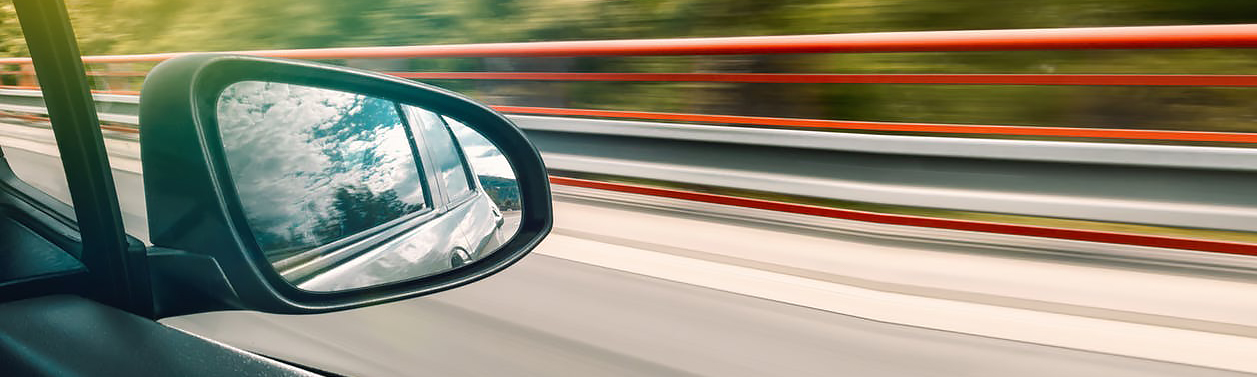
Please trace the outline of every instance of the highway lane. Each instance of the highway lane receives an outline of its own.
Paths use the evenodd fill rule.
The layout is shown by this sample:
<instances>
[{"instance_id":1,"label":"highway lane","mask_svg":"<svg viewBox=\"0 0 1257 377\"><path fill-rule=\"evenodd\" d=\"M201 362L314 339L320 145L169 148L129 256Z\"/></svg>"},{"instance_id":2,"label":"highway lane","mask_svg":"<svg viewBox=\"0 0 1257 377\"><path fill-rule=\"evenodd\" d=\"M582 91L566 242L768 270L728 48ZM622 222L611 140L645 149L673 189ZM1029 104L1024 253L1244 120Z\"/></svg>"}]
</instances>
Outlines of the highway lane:
<instances>
[{"instance_id":1,"label":"highway lane","mask_svg":"<svg viewBox=\"0 0 1257 377\"><path fill-rule=\"evenodd\" d=\"M0 147L15 174L29 184L65 203L70 203L71 199L60 162L56 157L59 153L52 141L51 130L28 126L0 123ZM120 193L119 198L120 206L125 209L122 214L127 233L138 237L143 240L147 240L148 229L141 168L139 161L139 147L134 135L119 135L127 138L106 138L106 147L110 154L116 191ZM106 134L115 134L106 130Z\"/></svg>"},{"instance_id":2,"label":"highway lane","mask_svg":"<svg viewBox=\"0 0 1257 377\"><path fill-rule=\"evenodd\" d=\"M677 231L699 234L723 227L724 244L707 244L706 251L748 252L756 249L729 245L756 243L728 234L763 235L777 228L743 224L731 229L725 221L689 215L688 229L673 223L659 223L659 214L636 214L611 221L590 217L589 205L560 200L557 232L533 255L503 274L452 292L376 307L315 316L280 316L241 312L201 314L164 320L168 324L252 350L335 371L372 375L448 374L453 375L744 375L810 374L899 375L1229 375L1218 370L1009 341L874 321L786 303L770 294L745 295L648 277L546 256L570 253L601 255L628 248L646 254L675 254L703 237L668 236L657 231ZM806 266L819 261L804 250L806 243L818 243L825 252L835 251L838 240L796 235L774 249ZM143 202L138 170L120 169L119 180L125 211L138 217L134 204ZM26 166L49 166L49 155L5 147L6 156ZM595 234L609 232L630 233L656 245L616 245ZM915 319L945 316L943 306L916 306ZM34 180L56 179L60 175L37 169ZM891 270L890 275L917 275L929 271ZM57 181L38 182L38 186L57 187ZM593 213L616 213L603 207ZM1153 346L1173 348L1169 341ZM976 316L970 324L983 325ZM779 272L807 275L796 270ZM875 258L895 256L884 252Z\"/></svg>"},{"instance_id":3,"label":"highway lane","mask_svg":"<svg viewBox=\"0 0 1257 377\"><path fill-rule=\"evenodd\" d=\"M248 312L209 313L166 319L163 323L254 351L311 366L366 376L861 376L1229 376L1235 373L896 325L652 278L535 254L500 274L469 286L423 298L336 313L301 316L272 315Z\"/></svg>"},{"instance_id":4,"label":"highway lane","mask_svg":"<svg viewBox=\"0 0 1257 377\"><path fill-rule=\"evenodd\" d=\"M1152 267L1121 261L1101 261L1033 253L1033 249L1018 244L1027 238L1007 237L1004 243L961 243L960 232L923 233L928 239L881 238L850 231L853 221L822 218L580 188L556 186L556 234L622 248L642 250L711 263L736 266L822 282L886 292L1123 321L1257 337L1257 299L1246 299L1250 292L1257 291L1257 279L1237 273L1229 277L1219 272ZM1103 251L1118 251L1114 245L1088 245ZM885 230L909 232L911 227L893 227ZM566 254L569 258L584 260L583 256ZM1063 248L1084 246L1068 244Z\"/></svg>"}]
</instances>

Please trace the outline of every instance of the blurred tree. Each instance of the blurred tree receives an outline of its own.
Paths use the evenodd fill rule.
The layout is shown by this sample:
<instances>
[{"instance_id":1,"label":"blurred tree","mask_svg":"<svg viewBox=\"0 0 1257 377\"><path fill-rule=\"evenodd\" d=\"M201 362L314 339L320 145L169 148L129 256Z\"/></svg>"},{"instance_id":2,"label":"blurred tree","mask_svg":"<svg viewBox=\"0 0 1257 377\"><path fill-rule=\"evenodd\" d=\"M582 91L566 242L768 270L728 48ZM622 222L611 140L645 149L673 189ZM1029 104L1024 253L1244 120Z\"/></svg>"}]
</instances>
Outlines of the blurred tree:
<instances>
[{"instance_id":1,"label":"blurred tree","mask_svg":"<svg viewBox=\"0 0 1257 377\"><path fill-rule=\"evenodd\" d=\"M1256 0L1048 0L1033 2L998 0L506 0L389 0L367 1L319 0L67 0L84 54L105 54L519 41L689 37L934 30L1231 23L1257 22ZM1174 88L1078 88L875 85L792 85L693 83L476 83L449 83L453 89L472 92L495 103L548 106L612 107L620 109L901 121L1036 124L1085 126L1252 130L1257 110L1246 105L1253 95L1248 89ZM419 59L408 62L410 69L545 71L666 72L1011 73L1250 73L1257 70L1253 52L1232 50L1165 52L1052 52L829 55L543 59L529 58L479 59ZM0 53L16 57L26 52L9 4L0 7Z\"/></svg>"},{"instance_id":2,"label":"blurred tree","mask_svg":"<svg viewBox=\"0 0 1257 377\"><path fill-rule=\"evenodd\" d=\"M27 56L28 54L25 41L16 14L15 10L11 2L0 3L0 54L7 56Z\"/></svg>"},{"instance_id":3,"label":"blurred tree","mask_svg":"<svg viewBox=\"0 0 1257 377\"><path fill-rule=\"evenodd\" d=\"M408 204L399 200L395 191L388 190L378 194L374 193L365 187L344 186L337 189L332 207L326 217L321 218L315 228L315 236L319 238L316 243L323 244L352 235L398 218L405 214L421 209L420 205Z\"/></svg>"}]
</instances>

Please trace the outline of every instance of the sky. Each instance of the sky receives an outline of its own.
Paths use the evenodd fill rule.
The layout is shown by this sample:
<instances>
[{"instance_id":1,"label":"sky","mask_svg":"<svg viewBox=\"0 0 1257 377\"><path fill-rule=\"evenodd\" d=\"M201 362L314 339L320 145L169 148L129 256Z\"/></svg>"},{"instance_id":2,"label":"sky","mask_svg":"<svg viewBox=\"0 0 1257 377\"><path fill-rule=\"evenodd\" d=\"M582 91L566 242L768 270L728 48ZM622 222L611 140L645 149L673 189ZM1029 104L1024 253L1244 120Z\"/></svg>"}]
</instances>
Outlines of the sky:
<instances>
[{"instance_id":1,"label":"sky","mask_svg":"<svg viewBox=\"0 0 1257 377\"><path fill-rule=\"evenodd\" d=\"M442 117L450 126L476 174L494 176L511 179L515 179L515 175L507 159L503 156L498 148L478 132L458 121L448 117Z\"/></svg>"},{"instance_id":2,"label":"sky","mask_svg":"<svg viewBox=\"0 0 1257 377\"><path fill-rule=\"evenodd\" d=\"M217 109L220 129L230 169L250 224L255 229L294 241L319 242L314 232L320 220L334 215L335 193L342 188L366 189L376 196L393 190L403 203L414 205L425 203L418 172L400 118L391 102L338 91L276 83L242 82L229 86L220 97ZM266 244L264 234L258 234L259 242Z\"/></svg>"}]
</instances>

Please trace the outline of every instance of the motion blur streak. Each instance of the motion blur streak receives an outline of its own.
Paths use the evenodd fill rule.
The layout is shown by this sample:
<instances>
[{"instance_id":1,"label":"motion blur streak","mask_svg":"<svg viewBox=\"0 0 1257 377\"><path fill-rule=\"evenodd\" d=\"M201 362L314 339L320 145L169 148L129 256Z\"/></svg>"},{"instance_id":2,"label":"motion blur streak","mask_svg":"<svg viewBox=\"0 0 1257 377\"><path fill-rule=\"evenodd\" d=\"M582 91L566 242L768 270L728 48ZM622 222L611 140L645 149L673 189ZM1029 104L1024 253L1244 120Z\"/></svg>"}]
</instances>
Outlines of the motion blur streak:
<instances>
[{"instance_id":1,"label":"motion blur streak","mask_svg":"<svg viewBox=\"0 0 1257 377\"><path fill-rule=\"evenodd\" d=\"M330 62L431 81L480 99L513 116L556 170L815 199L945 211L1158 226L1197 236L1221 234L1251 241L1257 207L1249 192L1257 158L1252 89L1257 83L1250 52L1257 47L1257 24L1193 25L1212 22L1251 22L1239 2L1209 10L1226 1L1058 2L883 1L860 2L724 1L593 2L444 2L454 8L388 8L401 2L355 2L348 10L313 1L279 12L229 0L201 8L90 0L75 17L104 38L84 42L98 90L135 95L145 68L194 48ZM162 320L168 325L264 354L329 371L371 375L750 375L1226 376L1257 372L1257 262L1252 244L898 215L555 177L555 225L552 235L516 267L472 286L423 298L323 315L289 316L242 312L205 313ZM102 110L110 154L128 233L143 239L147 234L144 193L133 112ZM32 125L0 124L0 144L19 177L62 201L69 198L49 130ZM939 14L977 19L963 28L1178 23L1193 26L1166 26L814 34L958 26ZM30 88L37 84L26 58L0 58L5 87ZM6 90L5 111L39 114L38 93ZM101 105L134 108L138 98L115 96ZM1157 15L1177 6L1197 12L1178 18ZM615 39L625 36L685 36L701 38ZM507 35L516 43L471 43ZM706 38L734 34L782 35Z\"/></svg>"},{"instance_id":2,"label":"motion blur streak","mask_svg":"<svg viewBox=\"0 0 1257 377\"><path fill-rule=\"evenodd\" d=\"M1202 141L1244 143L1257 143L1257 134L1192 131L1072 128L1066 127L1031 127L995 125L943 124L852 121L740 116L603 110L509 106L494 106L495 110L516 114L534 114L663 120L712 123L794 127L845 130L957 133L962 134L1008 135L1149 140Z\"/></svg>"},{"instance_id":3,"label":"motion blur streak","mask_svg":"<svg viewBox=\"0 0 1257 377\"><path fill-rule=\"evenodd\" d=\"M1082 75L1060 74L792 74L770 73L588 73L563 72L384 72L399 77L417 79L529 80L542 81L623 81L628 82L651 81L710 82L737 83L836 83L859 84L955 84L1008 85L1122 85L1145 86L1199 86L1242 87L1257 86L1257 76L1251 75L1102 75L1096 74ZM136 76L136 72L93 72L102 76Z\"/></svg>"},{"instance_id":4,"label":"motion blur streak","mask_svg":"<svg viewBox=\"0 0 1257 377\"><path fill-rule=\"evenodd\" d=\"M946 376L1238 376L1244 374L1166 363L888 324L736 294L655 279L534 254L500 275L466 288L420 299L328 315L282 316L243 312L231 312L167 319L166 324L274 356L336 370L353 370L376 376L409 376L417 374L479 376L507 375L518 376Z\"/></svg>"},{"instance_id":5,"label":"motion blur streak","mask_svg":"<svg viewBox=\"0 0 1257 377\"><path fill-rule=\"evenodd\" d=\"M849 221L634 195L559 188L555 235L516 268L470 287L425 298L325 315L284 316L242 312L211 313L164 320L167 324L248 349L332 371L367 371L372 375L448 374L453 375L772 375L787 370L793 375L952 375L972 373L995 375L1233 375L1190 365L1254 372L1257 367L1245 351L1257 346L1257 301L1236 299L1257 288L1245 259L1234 259L1233 270L1215 270L1086 256L1120 252L1121 246L1095 248L1095 244L1062 242L1052 254L1038 240L1000 235L1001 239L974 239L965 232L935 230L931 233L891 230L898 238L851 230ZM56 196L62 177L39 166L57 163L45 131L36 130L4 140L4 153L29 181ZM131 221L143 221L143 198L133 141L108 140L130 232L138 232Z\"/></svg>"},{"instance_id":6,"label":"motion blur streak","mask_svg":"<svg viewBox=\"0 0 1257 377\"><path fill-rule=\"evenodd\" d=\"M558 177L551 177L551 182L555 184L682 199L687 200L818 216L888 224L1030 236L1180 249L1244 255L1257 255L1257 245L1249 244L1106 232L1029 226L884 214L762 200L622 184Z\"/></svg>"},{"instance_id":7,"label":"motion blur streak","mask_svg":"<svg viewBox=\"0 0 1257 377\"><path fill-rule=\"evenodd\" d=\"M1257 48L1257 25L1191 25L1173 26L942 31L941 31L707 38L639 39L635 40L459 44L447 45L236 51L253 55L296 59L395 58L501 56L614 56L639 55L709 55L831 53L916 52L1009 51L1073 49L1173 49L1196 48ZM167 60L185 53L159 53L123 56L85 56L84 63L112 63ZM23 58L2 58L0 64L18 64L30 61Z\"/></svg>"},{"instance_id":8,"label":"motion blur streak","mask_svg":"<svg viewBox=\"0 0 1257 377\"><path fill-rule=\"evenodd\" d=\"M1241 57L1244 49L1257 47L1257 24L1211 25L977 30L729 37L460 44L235 51L230 53L297 59L344 60L349 64L407 65L399 59L462 57L497 59L528 57L568 58L579 57L682 55L701 57L715 66L731 65L807 67L812 64L782 54L830 54L841 53L1107 50L1233 49ZM393 72L397 76L410 78L555 81L644 81L726 83L937 84L1056 86L1066 85L1156 87L1252 87L1255 75L1044 74L793 74L771 73L592 73L564 72ZM1043 117L1077 123L1081 117L1069 115L1076 112L1092 113L1100 123L1087 128L905 122L873 122L686 114L654 114L653 118L705 122L886 131L1094 138L1252 143L1253 135L1219 132L1112 129L1112 109L1075 108L1046 111L1020 103L1007 105L1022 116ZM811 108L807 113L832 112L819 110L832 104L808 90L790 90L777 98L759 98L752 94L707 94L742 104L753 112L777 112L790 108ZM1164 125L1162 117L1146 116L1154 111L1200 115L1199 103L1187 101L1192 105L1177 109L1139 109L1137 103L1122 103L1137 110L1138 115L1116 114L1123 128L1248 128L1224 117L1211 116L1208 123ZM160 62L186 53L85 56L84 63L96 64ZM566 88L558 92L549 89L523 96L518 89L509 89L510 102L569 101ZM0 76L16 77L19 84L33 82L28 58L0 58L0 63L20 67L15 71L0 71ZM129 79L140 75L130 67L116 73L94 71L93 76ZM1230 94L1218 94L1218 99L1201 108L1220 107L1223 113L1242 112L1225 103ZM942 101L927 101L916 107L931 109L925 113L936 118L945 106ZM595 114L596 110L548 109L550 115L566 110L576 115L626 117L610 113ZM956 97L950 89L916 90L927 98L941 94L953 101ZM891 104L879 115L900 117L905 104ZM751 55L748 61L722 60L712 55ZM990 102L976 114L1007 112ZM1181 91L1168 91L1171 104L1182 104ZM1053 72L1055 64L1044 64L1035 69ZM737 93L753 90L746 87L723 91ZM699 101L688 107L712 107ZM134 80L124 80L122 86L135 85ZM1136 100L1146 96L1145 92L1136 91ZM839 113L853 113L861 110L841 109ZM874 96L874 92L861 91L867 96ZM715 107L732 107L717 103Z\"/></svg>"}]
</instances>

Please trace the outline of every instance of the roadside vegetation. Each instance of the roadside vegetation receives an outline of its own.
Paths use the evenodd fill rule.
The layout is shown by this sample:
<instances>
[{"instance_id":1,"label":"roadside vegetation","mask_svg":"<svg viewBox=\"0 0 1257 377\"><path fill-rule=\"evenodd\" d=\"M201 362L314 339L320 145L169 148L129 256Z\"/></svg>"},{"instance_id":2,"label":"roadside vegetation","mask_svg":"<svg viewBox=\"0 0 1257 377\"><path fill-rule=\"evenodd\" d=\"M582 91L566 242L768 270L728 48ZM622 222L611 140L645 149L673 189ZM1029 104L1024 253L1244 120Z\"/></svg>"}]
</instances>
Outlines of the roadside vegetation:
<instances>
[{"instance_id":1,"label":"roadside vegetation","mask_svg":"<svg viewBox=\"0 0 1257 377\"><path fill-rule=\"evenodd\" d=\"M979 29L1208 24L1257 22L1257 2L1244 0L1051 0L1032 2L997 0L499 0L390 0L368 1L314 0L67 0L85 55L166 52L439 44L454 43L622 39ZM1257 131L1254 89L1226 88L1050 87L1021 86L677 83L439 82L434 83L473 95L493 104L857 120L1228 131ZM398 70L634 72L935 73L1122 73L1257 74L1257 51L1193 51L1132 51L860 54L844 55L594 58L500 58L338 62L368 68ZM10 3L0 7L0 56L26 53ZM141 78L98 79L101 89L137 86ZM148 67L118 64L99 69L141 71Z\"/></svg>"}]
</instances>

